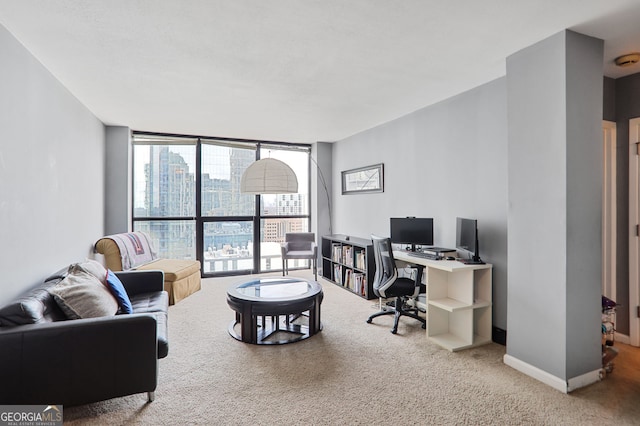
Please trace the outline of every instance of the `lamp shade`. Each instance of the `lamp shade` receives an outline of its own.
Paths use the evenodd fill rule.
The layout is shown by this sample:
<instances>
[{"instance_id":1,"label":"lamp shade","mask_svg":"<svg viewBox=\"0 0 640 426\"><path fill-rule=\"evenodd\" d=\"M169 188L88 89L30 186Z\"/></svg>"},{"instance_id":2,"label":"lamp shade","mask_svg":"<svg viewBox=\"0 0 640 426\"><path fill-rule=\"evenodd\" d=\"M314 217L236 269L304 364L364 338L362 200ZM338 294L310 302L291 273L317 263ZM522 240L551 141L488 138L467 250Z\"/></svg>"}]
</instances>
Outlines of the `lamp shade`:
<instances>
[{"instance_id":1,"label":"lamp shade","mask_svg":"<svg viewBox=\"0 0 640 426\"><path fill-rule=\"evenodd\" d=\"M242 193L255 194L273 194L294 193L298 193L298 183L297 178L293 170L286 164L282 161L270 158L265 158L252 163L245 171L242 176L240 189Z\"/></svg>"}]
</instances>

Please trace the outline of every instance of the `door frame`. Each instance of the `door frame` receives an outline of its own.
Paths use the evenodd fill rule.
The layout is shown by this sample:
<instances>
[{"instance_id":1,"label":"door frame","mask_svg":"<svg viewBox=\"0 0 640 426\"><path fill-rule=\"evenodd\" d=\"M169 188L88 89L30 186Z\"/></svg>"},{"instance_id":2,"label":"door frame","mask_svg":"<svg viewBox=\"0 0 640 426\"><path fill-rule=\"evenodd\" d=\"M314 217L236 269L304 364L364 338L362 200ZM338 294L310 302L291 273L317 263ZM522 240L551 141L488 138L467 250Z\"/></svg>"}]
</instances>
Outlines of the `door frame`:
<instances>
[{"instance_id":1,"label":"door frame","mask_svg":"<svg viewBox=\"0 0 640 426\"><path fill-rule=\"evenodd\" d=\"M640 118L629 119L629 224L628 228L629 242L629 328L630 345L634 346L640 346L640 319L637 314L637 308L640 304L640 238L638 235L638 227L640 223L640 157L638 154L640 139Z\"/></svg>"},{"instance_id":2,"label":"door frame","mask_svg":"<svg viewBox=\"0 0 640 426\"><path fill-rule=\"evenodd\" d=\"M603 249L602 254L603 258L602 275L602 295L616 301L617 287L617 194L616 177L617 173L616 156L616 123L611 121L603 120L603 180L602 203L602 235Z\"/></svg>"}]
</instances>

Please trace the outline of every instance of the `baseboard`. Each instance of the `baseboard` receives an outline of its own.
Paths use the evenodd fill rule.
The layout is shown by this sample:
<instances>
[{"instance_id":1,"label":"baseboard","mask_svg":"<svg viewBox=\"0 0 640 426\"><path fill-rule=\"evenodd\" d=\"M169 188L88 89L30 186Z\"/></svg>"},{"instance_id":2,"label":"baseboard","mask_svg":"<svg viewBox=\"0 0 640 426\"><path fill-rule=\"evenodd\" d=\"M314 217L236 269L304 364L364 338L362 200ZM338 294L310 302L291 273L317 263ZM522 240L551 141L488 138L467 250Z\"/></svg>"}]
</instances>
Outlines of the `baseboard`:
<instances>
[{"instance_id":1,"label":"baseboard","mask_svg":"<svg viewBox=\"0 0 640 426\"><path fill-rule=\"evenodd\" d=\"M601 375L602 369L598 369L573 378L572 378L567 381L567 392L572 392L572 391L592 384L601 380Z\"/></svg>"},{"instance_id":2,"label":"baseboard","mask_svg":"<svg viewBox=\"0 0 640 426\"><path fill-rule=\"evenodd\" d=\"M567 382L549 373L531 365L512 356L505 354L503 358L504 363L509 366L541 382L546 384L563 393L568 393L568 387Z\"/></svg>"},{"instance_id":3,"label":"baseboard","mask_svg":"<svg viewBox=\"0 0 640 426\"><path fill-rule=\"evenodd\" d=\"M630 344L630 337L627 335L621 334L617 332L615 332L615 341L625 344Z\"/></svg>"},{"instance_id":4,"label":"baseboard","mask_svg":"<svg viewBox=\"0 0 640 426\"><path fill-rule=\"evenodd\" d=\"M542 382L563 393L567 393L577 389L591 384L601 380L600 374L601 368L570 379L566 381L505 353L503 359L504 363L509 366L529 376Z\"/></svg>"}]
</instances>

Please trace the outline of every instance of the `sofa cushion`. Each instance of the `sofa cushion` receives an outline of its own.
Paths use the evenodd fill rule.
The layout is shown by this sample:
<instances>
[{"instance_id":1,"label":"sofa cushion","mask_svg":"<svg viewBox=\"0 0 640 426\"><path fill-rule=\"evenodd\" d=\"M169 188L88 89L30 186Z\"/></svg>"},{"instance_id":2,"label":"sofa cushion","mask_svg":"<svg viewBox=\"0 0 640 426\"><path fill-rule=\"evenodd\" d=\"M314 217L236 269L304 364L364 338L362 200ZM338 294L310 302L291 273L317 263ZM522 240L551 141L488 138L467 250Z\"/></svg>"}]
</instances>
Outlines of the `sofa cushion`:
<instances>
[{"instance_id":1,"label":"sofa cushion","mask_svg":"<svg viewBox=\"0 0 640 426\"><path fill-rule=\"evenodd\" d=\"M157 329L158 351L158 358L163 358L167 356L168 352L168 293L163 291L161 292L143 293L131 297L131 302L133 309L133 313L138 314L150 314L156 319Z\"/></svg>"},{"instance_id":2,"label":"sofa cushion","mask_svg":"<svg viewBox=\"0 0 640 426\"><path fill-rule=\"evenodd\" d=\"M118 277L110 270L108 270L106 282L111 292L116 299L118 303L119 307L119 312L125 314L129 314L133 313L133 310L130 299L128 295L124 286Z\"/></svg>"},{"instance_id":3,"label":"sofa cushion","mask_svg":"<svg viewBox=\"0 0 640 426\"><path fill-rule=\"evenodd\" d=\"M96 277L89 273L82 270L76 270L71 272L61 281L50 288L49 291L69 319L89 318L105 316L115 315L118 309L118 304L115 298L107 288Z\"/></svg>"},{"instance_id":4,"label":"sofa cushion","mask_svg":"<svg viewBox=\"0 0 640 426\"><path fill-rule=\"evenodd\" d=\"M65 320L66 316L57 304L47 289L60 280L59 278L54 281L44 282L16 300L0 308L0 326L10 326L41 323L53 321Z\"/></svg>"}]
</instances>

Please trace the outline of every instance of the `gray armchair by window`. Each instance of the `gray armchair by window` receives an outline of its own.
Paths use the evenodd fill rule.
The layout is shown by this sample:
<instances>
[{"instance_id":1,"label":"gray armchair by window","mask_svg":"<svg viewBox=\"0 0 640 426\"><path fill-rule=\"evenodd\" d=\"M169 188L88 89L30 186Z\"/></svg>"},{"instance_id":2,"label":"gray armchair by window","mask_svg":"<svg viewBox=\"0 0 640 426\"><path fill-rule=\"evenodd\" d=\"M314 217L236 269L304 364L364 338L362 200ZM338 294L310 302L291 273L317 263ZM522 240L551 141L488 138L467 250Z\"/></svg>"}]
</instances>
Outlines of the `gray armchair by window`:
<instances>
[{"instance_id":1,"label":"gray armchair by window","mask_svg":"<svg viewBox=\"0 0 640 426\"><path fill-rule=\"evenodd\" d=\"M283 262L283 276L289 272L288 263L288 259L307 259L311 260L316 282L317 280L317 246L315 240L315 234L310 232L299 232L295 233L285 233L285 241L281 246L281 250Z\"/></svg>"},{"instance_id":2,"label":"gray armchair by window","mask_svg":"<svg viewBox=\"0 0 640 426\"><path fill-rule=\"evenodd\" d=\"M407 316L422 322L422 328L426 328L426 320L418 315L418 309L408 307L408 299L417 297L421 288L421 283L424 266L412 264L408 266L417 270L414 279L406 277L399 277L393 253L390 239L371 235L374 253L376 268L373 287L374 292L378 297L387 298L395 297L395 305L393 309L386 309L368 316L367 323L371 323L374 318L384 315L395 315L394 322L391 333L396 334L398 327L398 323L401 316Z\"/></svg>"}]
</instances>

